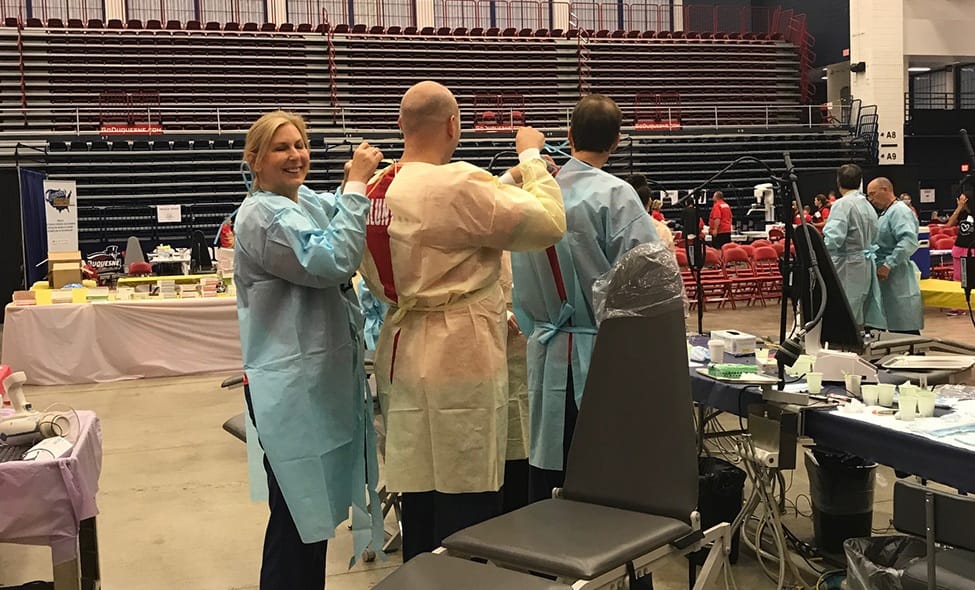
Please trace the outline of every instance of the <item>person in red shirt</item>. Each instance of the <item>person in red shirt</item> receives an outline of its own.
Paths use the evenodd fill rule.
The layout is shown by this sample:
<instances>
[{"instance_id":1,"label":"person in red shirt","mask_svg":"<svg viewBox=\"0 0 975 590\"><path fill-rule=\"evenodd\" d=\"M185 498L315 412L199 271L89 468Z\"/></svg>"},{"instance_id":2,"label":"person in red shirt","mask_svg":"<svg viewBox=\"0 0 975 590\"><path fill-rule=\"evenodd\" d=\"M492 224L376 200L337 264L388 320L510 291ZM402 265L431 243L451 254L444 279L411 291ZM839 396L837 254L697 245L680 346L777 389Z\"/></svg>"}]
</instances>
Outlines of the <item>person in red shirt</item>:
<instances>
[{"instance_id":1,"label":"person in red shirt","mask_svg":"<svg viewBox=\"0 0 975 590\"><path fill-rule=\"evenodd\" d=\"M828 196L828 201L829 205L830 205L834 204L838 197L835 189L834 190L830 190Z\"/></svg>"},{"instance_id":2,"label":"person in red shirt","mask_svg":"<svg viewBox=\"0 0 975 590\"><path fill-rule=\"evenodd\" d=\"M658 221L662 222L666 222L664 215L662 213L662 200L658 199L652 201L651 206L651 213L652 217Z\"/></svg>"},{"instance_id":3,"label":"person in red shirt","mask_svg":"<svg viewBox=\"0 0 975 590\"><path fill-rule=\"evenodd\" d=\"M828 219L830 211L830 203L825 194L818 194L815 198L815 203L817 210L813 217L812 224L821 232Z\"/></svg>"},{"instance_id":4,"label":"person in red shirt","mask_svg":"<svg viewBox=\"0 0 975 590\"><path fill-rule=\"evenodd\" d=\"M720 249L722 245L731 242L732 230L732 211L730 206L724 199L722 191L716 191L713 195L714 204L709 217L709 228L712 239L711 246Z\"/></svg>"},{"instance_id":5,"label":"person in red shirt","mask_svg":"<svg viewBox=\"0 0 975 590\"><path fill-rule=\"evenodd\" d=\"M796 204L793 202L794 226L797 226L801 224L803 218L807 223L811 223L813 219L810 210L810 206L804 206L800 218L800 213Z\"/></svg>"}]
</instances>

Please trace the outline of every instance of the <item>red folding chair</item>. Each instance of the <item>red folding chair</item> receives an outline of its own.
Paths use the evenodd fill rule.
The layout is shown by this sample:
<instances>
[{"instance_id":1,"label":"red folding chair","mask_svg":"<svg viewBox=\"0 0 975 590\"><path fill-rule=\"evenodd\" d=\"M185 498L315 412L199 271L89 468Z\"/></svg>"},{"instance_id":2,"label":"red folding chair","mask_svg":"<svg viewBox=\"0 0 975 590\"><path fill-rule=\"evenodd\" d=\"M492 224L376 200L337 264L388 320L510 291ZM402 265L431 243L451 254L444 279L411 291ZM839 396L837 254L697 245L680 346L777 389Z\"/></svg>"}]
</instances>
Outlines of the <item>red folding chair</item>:
<instances>
[{"instance_id":1,"label":"red folding chair","mask_svg":"<svg viewBox=\"0 0 975 590\"><path fill-rule=\"evenodd\" d=\"M739 301L745 301L747 305L751 305L755 299L759 298L759 289L760 285L748 254L741 247L733 246L729 248L722 248L724 273L726 278L730 281L729 296L733 305Z\"/></svg>"}]
</instances>

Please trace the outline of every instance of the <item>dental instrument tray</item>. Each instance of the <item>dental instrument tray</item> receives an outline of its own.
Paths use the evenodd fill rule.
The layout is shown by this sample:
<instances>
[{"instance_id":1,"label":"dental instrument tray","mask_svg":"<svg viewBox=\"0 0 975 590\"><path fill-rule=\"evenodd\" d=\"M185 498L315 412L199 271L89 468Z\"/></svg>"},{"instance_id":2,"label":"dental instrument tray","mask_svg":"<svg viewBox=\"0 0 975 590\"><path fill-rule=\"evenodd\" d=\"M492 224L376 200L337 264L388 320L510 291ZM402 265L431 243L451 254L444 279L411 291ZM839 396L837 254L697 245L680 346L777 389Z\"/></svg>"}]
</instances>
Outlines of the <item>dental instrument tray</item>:
<instances>
[{"instance_id":1,"label":"dental instrument tray","mask_svg":"<svg viewBox=\"0 0 975 590\"><path fill-rule=\"evenodd\" d=\"M887 358L883 362L881 366L886 369L917 370L946 370L963 371L971 368L975 363L975 357L966 355L901 355Z\"/></svg>"}]
</instances>

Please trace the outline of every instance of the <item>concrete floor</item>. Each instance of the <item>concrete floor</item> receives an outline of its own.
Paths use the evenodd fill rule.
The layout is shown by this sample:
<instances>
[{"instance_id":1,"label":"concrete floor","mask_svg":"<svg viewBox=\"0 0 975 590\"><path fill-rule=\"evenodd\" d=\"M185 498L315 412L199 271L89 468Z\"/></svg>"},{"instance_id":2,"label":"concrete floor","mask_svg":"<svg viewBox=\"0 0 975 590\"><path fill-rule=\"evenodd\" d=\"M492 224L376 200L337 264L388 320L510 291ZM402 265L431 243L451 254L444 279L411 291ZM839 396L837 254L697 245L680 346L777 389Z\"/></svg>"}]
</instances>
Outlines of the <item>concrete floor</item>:
<instances>
[{"instance_id":1,"label":"concrete floor","mask_svg":"<svg viewBox=\"0 0 975 590\"><path fill-rule=\"evenodd\" d=\"M224 392L219 387L223 374L133 381L108 384L28 388L27 395L37 408L56 402L94 411L100 416L104 438L104 458L98 500L101 514L98 518L103 586L106 590L179 589L204 590L257 589L263 531L267 515L266 505L249 502L244 445L221 430L222 421L243 409L240 391ZM347 568L351 547L350 534L343 527L328 548L328 590L362 590L371 588L401 563L400 555L394 552L388 560ZM0 544L0 585L14 585L37 579L50 579L49 551L43 548ZM712 311L705 314L704 329L738 328L763 336L778 335L778 307ZM966 316L947 317L938 310L927 310L925 334L975 344L975 330ZM889 526L893 473L884 467L878 469L874 518L875 530ZM758 590L776 587L761 571L752 556L745 552L733 571L739 588ZM657 589L686 588L686 568L676 560L655 578ZM809 492L805 470L801 467L786 476L790 502ZM802 538L812 539L811 521L791 511L785 523ZM797 503L804 513L809 510L804 498ZM689 329L696 329L696 316L688 319Z\"/></svg>"}]
</instances>

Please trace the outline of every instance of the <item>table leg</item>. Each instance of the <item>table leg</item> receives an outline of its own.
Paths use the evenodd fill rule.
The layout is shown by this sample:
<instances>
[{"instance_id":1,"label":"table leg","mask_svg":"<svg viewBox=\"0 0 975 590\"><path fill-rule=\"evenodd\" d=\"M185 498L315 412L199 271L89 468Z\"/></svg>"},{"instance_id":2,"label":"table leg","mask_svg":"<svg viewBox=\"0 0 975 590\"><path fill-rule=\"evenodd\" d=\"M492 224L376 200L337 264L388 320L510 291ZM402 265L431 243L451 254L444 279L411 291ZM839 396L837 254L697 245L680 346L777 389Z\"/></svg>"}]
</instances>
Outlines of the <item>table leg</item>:
<instances>
[{"instance_id":1,"label":"table leg","mask_svg":"<svg viewBox=\"0 0 975 590\"><path fill-rule=\"evenodd\" d=\"M79 540L79 551L82 585L83 590L98 590L100 586L100 564L98 544L96 517L91 518L80 521Z\"/></svg>"},{"instance_id":2,"label":"table leg","mask_svg":"<svg viewBox=\"0 0 975 590\"><path fill-rule=\"evenodd\" d=\"M81 574L80 559L77 557L70 561L54 566L54 590L81 590Z\"/></svg>"}]
</instances>

